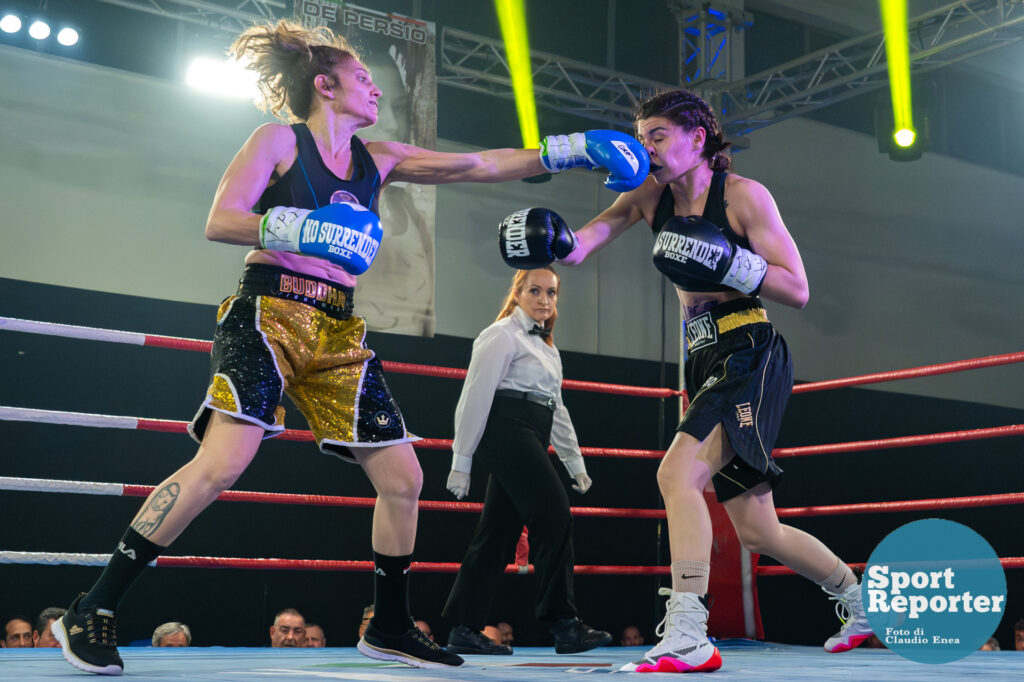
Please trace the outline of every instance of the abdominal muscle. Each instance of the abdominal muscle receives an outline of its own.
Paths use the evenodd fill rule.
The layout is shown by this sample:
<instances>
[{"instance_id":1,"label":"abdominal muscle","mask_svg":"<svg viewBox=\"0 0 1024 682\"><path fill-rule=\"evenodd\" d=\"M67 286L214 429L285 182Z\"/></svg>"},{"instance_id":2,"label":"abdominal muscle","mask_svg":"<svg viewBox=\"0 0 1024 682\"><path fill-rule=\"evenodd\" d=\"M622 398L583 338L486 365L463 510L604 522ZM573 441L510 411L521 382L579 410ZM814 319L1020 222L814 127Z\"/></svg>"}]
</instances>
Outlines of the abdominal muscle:
<instances>
[{"instance_id":1,"label":"abdominal muscle","mask_svg":"<svg viewBox=\"0 0 1024 682\"><path fill-rule=\"evenodd\" d=\"M345 287L356 287L357 277L347 272L342 268L325 259L288 252L283 252L264 249L254 249L248 253L245 259L245 264L263 264L276 266L313 277L330 281Z\"/></svg>"}]
</instances>

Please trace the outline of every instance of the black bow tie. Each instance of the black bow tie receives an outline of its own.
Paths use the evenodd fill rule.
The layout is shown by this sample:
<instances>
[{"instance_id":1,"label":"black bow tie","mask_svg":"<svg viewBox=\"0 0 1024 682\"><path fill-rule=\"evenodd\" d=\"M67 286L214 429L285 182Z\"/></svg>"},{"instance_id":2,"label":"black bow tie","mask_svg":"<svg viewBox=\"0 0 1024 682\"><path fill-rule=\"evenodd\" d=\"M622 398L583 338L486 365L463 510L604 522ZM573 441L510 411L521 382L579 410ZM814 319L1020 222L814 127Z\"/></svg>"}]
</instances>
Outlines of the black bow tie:
<instances>
[{"instance_id":1,"label":"black bow tie","mask_svg":"<svg viewBox=\"0 0 1024 682\"><path fill-rule=\"evenodd\" d=\"M529 330L529 335L538 335L542 337L542 338L546 338L550 335L551 331L549 328L543 327L535 324L531 330Z\"/></svg>"}]
</instances>

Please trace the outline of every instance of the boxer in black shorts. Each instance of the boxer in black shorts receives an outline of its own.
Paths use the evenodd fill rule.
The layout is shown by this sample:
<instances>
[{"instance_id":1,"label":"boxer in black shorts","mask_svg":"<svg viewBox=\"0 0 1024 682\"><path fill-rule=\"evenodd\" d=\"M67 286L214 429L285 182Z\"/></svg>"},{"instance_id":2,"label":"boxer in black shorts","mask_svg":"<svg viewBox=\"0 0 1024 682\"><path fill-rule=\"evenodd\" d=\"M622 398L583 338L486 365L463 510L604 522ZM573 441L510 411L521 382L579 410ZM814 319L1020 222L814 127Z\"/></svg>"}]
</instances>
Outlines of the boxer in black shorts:
<instances>
[{"instance_id":1,"label":"boxer in black shorts","mask_svg":"<svg viewBox=\"0 0 1024 682\"><path fill-rule=\"evenodd\" d=\"M691 402L676 430L703 442L719 423L723 426L736 455L711 477L718 501L725 502L765 481L774 487L781 478L783 472L771 457L771 449L777 435L793 384L792 362L785 340L772 326L759 300L755 298L742 298L722 303L686 323L688 353L684 368L685 387Z\"/></svg>"},{"instance_id":2,"label":"boxer in black shorts","mask_svg":"<svg viewBox=\"0 0 1024 682\"><path fill-rule=\"evenodd\" d=\"M793 381L793 371L786 343L770 323L759 298L802 309L809 298L808 283L800 255L769 191L756 181L729 173L730 161L716 116L704 99L683 90L658 94L640 103L636 113L636 134L650 157L650 176L639 188L619 196L613 204L574 235L558 215L546 215L543 223L516 225L519 239L531 253L550 251L564 264L578 264L642 220L651 226L655 236L654 265L675 284L685 320L689 356L685 368L685 383L691 402L659 467L658 483L665 502L670 540L672 588L662 591L669 596L662 640L641 659L623 667L624 672L712 672L721 666L721 655L706 635L712 527L702 490L712 481L742 543L752 552L768 555L822 586L844 613L842 630L824 643L828 652L845 651L858 645L872 634L861 604L860 586L850 568L816 538L778 522L771 491L782 473L770 456Z\"/></svg>"}]
</instances>

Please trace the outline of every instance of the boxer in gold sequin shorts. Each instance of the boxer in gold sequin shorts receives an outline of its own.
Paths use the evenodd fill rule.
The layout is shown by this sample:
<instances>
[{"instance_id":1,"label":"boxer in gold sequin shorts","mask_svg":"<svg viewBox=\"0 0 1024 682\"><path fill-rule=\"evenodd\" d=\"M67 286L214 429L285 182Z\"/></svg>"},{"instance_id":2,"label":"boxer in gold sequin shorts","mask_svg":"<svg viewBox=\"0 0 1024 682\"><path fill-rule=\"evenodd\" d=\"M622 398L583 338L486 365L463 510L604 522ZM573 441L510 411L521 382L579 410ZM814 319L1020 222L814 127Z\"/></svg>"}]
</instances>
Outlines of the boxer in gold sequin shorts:
<instances>
[{"instance_id":1,"label":"boxer in gold sequin shorts","mask_svg":"<svg viewBox=\"0 0 1024 682\"><path fill-rule=\"evenodd\" d=\"M246 266L237 294L226 299L220 306L211 357L211 379L207 396L188 430L195 440L201 442L212 409L264 427L268 439L284 430L284 408L279 404L285 391L306 418L321 451L353 461L348 445L386 446L419 440L406 431L402 415L384 380L381 363L365 345L365 320L352 314L352 289L274 266L253 264Z\"/></svg>"}]
</instances>

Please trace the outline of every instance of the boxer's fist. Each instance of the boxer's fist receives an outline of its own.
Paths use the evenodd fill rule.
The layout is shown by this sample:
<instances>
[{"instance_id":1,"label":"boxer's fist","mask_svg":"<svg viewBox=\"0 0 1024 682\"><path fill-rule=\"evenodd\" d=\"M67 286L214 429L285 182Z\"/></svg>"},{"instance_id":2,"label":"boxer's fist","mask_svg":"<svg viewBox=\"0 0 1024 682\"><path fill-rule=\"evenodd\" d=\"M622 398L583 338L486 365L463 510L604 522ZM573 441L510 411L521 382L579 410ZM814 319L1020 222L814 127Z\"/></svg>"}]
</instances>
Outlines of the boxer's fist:
<instances>
[{"instance_id":1,"label":"boxer's fist","mask_svg":"<svg viewBox=\"0 0 1024 682\"><path fill-rule=\"evenodd\" d=\"M534 269L549 265L554 261L568 256L577 246L576 236L557 213L545 208L531 208L518 211L506 217L499 225L499 247L503 258L509 266L519 269Z\"/></svg>"},{"instance_id":2,"label":"boxer's fist","mask_svg":"<svg viewBox=\"0 0 1024 682\"><path fill-rule=\"evenodd\" d=\"M755 295L759 290L767 271L767 263L762 257L729 241L718 226L698 216L679 217L675 215L666 222L656 240L653 252L654 265L675 284L688 291L721 291L727 289L734 289L743 293Z\"/></svg>"},{"instance_id":3,"label":"boxer's fist","mask_svg":"<svg viewBox=\"0 0 1024 682\"><path fill-rule=\"evenodd\" d=\"M370 267L379 249L382 236L381 222L375 214L359 204L342 202L330 204L312 211L290 207L273 207L262 219L260 225L260 243L263 248L298 253L327 259L354 275L361 275Z\"/></svg>"},{"instance_id":4,"label":"boxer's fist","mask_svg":"<svg viewBox=\"0 0 1024 682\"><path fill-rule=\"evenodd\" d=\"M583 167L590 169L601 167L610 171L604 184L611 189L620 192L632 190L641 185L648 174L650 163L649 155L637 139L627 134L612 130L594 130L584 133L573 133L569 135L548 136L541 142L540 159L545 168L552 173L570 168Z\"/></svg>"}]
</instances>

